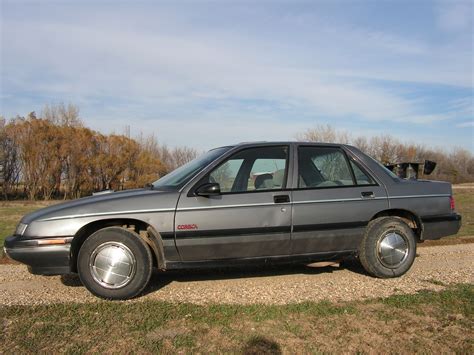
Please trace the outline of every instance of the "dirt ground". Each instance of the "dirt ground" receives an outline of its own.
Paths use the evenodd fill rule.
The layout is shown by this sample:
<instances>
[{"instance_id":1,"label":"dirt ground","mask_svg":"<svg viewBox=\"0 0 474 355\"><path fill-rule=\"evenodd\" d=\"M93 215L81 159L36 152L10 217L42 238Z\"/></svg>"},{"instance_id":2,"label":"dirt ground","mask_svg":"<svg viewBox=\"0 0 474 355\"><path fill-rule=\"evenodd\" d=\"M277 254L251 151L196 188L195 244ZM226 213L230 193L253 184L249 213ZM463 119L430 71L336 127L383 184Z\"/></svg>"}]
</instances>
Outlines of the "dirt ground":
<instances>
[{"instance_id":1,"label":"dirt ground","mask_svg":"<svg viewBox=\"0 0 474 355\"><path fill-rule=\"evenodd\" d=\"M143 296L129 302L138 302L146 300L155 300L201 304L217 303L226 304L288 304L297 302L326 300L338 302L384 297L396 294L412 294L425 289L439 291L449 284L474 283L474 244L464 244L418 248L418 255L412 268L407 274L399 278L382 280L367 276L358 264L320 267L313 265L278 266L261 268L179 271L175 272L156 272ZM98 301L81 284L79 279L73 276L59 277L36 276L29 274L25 266L19 265L0 265L0 305L28 305L73 302L86 303Z\"/></svg>"}]
</instances>

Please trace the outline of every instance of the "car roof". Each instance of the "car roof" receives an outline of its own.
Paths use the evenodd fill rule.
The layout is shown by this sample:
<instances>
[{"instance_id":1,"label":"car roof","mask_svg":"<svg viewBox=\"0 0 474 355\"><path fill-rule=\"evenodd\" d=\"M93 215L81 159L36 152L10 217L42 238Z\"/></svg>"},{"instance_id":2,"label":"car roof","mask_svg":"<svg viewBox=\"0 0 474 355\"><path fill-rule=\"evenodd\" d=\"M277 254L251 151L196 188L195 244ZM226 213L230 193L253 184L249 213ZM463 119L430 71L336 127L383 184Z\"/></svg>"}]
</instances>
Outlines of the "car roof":
<instances>
[{"instance_id":1,"label":"car roof","mask_svg":"<svg viewBox=\"0 0 474 355\"><path fill-rule=\"evenodd\" d=\"M256 141L252 142L242 142L235 144L227 145L210 149L212 150L222 148L226 148L233 149L239 147L256 147L261 146L286 145L306 145L330 147L335 147L348 146L347 144L339 143L332 143L316 142L294 141Z\"/></svg>"},{"instance_id":2,"label":"car roof","mask_svg":"<svg viewBox=\"0 0 474 355\"><path fill-rule=\"evenodd\" d=\"M231 147L252 146L258 146L279 145L303 145L326 146L344 146L347 144L337 143L316 142L298 141L253 141L249 142L241 142L237 144L229 146Z\"/></svg>"}]
</instances>

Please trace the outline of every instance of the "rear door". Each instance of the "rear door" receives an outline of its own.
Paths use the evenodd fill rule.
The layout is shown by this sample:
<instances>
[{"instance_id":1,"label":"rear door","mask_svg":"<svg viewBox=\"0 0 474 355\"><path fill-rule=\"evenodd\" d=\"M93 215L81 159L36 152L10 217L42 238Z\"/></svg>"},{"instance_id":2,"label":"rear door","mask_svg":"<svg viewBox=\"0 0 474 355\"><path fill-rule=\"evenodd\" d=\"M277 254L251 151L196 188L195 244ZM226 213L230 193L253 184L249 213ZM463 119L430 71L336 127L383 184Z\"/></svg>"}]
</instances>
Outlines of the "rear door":
<instances>
[{"instance_id":1,"label":"rear door","mask_svg":"<svg viewBox=\"0 0 474 355\"><path fill-rule=\"evenodd\" d=\"M290 194L286 187L288 178L290 145L278 145L245 148L235 153L207 174L187 192L182 193L178 203L175 222L176 230L175 234L177 247L182 260L187 261L246 258L282 255L289 255L291 251L290 235L291 229L291 215ZM208 197L196 196L192 190L206 183L220 183L221 195Z\"/></svg>"},{"instance_id":2,"label":"rear door","mask_svg":"<svg viewBox=\"0 0 474 355\"><path fill-rule=\"evenodd\" d=\"M292 254L300 254L352 250L357 249L369 220L379 211L388 207L387 195L384 187L378 183L375 177L370 175L360 162L346 153L342 147L334 146L310 146L300 145L297 149L297 188L293 192L293 215Z\"/></svg>"}]
</instances>

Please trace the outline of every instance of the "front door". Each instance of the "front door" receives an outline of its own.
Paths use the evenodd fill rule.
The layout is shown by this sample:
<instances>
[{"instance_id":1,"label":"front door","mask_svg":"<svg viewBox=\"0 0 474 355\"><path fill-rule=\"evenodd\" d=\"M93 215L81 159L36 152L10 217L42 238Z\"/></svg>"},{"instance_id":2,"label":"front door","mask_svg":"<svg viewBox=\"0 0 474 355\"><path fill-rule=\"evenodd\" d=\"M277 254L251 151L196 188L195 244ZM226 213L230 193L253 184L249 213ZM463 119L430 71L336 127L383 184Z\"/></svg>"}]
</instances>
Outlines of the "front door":
<instances>
[{"instance_id":1,"label":"front door","mask_svg":"<svg viewBox=\"0 0 474 355\"><path fill-rule=\"evenodd\" d=\"M197 183L189 193L182 193L178 203L175 221L175 230L176 244L182 261L190 261L260 257L290 254L291 211L290 192L286 190L288 171L290 146L265 146L242 149L220 164ZM205 197L195 195L192 190L205 183L219 183L221 195Z\"/></svg>"},{"instance_id":2,"label":"front door","mask_svg":"<svg viewBox=\"0 0 474 355\"><path fill-rule=\"evenodd\" d=\"M379 211L388 208L387 194L384 187L379 184L361 164L351 157L341 148L334 146L298 146L298 187L293 193L293 213L292 254L307 254L338 251L348 251L357 249L369 220Z\"/></svg>"}]
</instances>

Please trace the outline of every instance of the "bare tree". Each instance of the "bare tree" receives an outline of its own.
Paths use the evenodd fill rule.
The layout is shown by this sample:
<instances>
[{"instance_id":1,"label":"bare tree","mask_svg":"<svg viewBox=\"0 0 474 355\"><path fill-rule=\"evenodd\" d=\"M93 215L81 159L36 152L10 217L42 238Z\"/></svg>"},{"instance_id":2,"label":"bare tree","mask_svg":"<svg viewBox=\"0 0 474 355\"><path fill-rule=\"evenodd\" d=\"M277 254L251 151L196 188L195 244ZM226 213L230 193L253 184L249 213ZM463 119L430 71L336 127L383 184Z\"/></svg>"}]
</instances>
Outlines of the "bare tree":
<instances>
[{"instance_id":1,"label":"bare tree","mask_svg":"<svg viewBox=\"0 0 474 355\"><path fill-rule=\"evenodd\" d=\"M350 139L350 135L345 132L339 132L330 126L317 126L316 128L308 130L297 135L298 139L304 141L332 142L347 143L347 141L358 148L365 153L384 163L411 162L418 162L423 163L425 159L437 162L437 166L434 172L428 177L432 179L444 180L456 183L474 181L474 156L467 150L458 148L449 153L440 149L429 149L421 144L417 144L402 142L395 138L389 135L380 135L369 138L360 136Z\"/></svg>"},{"instance_id":2,"label":"bare tree","mask_svg":"<svg viewBox=\"0 0 474 355\"><path fill-rule=\"evenodd\" d=\"M183 165L197 157L199 153L196 149L187 147L177 147L170 149L164 144L159 150L160 159L163 163L166 168L166 172L169 172Z\"/></svg>"},{"instance_id":3,"label":"bare tree","mask_svg":"<svg viewBox=\"0 0 474 355\"><path fill-rule=\"evenodd\" d=\"M198 153L196 149L188 147L176 147L172 150L171 154L174 166L173 165L172 170L176 169L176 168L185 164L197 157Z\"/></svg>"},{"instance_id":4,"label":"bare tree","mask_svg":"<svg viewBox=\"0 0 474 355\"><path fill-rule=\"evenodd\" d=\"M160 145L153 135L132 139L123 135L104 135L83 126L78 115L79 110L73 105L46 106L43 112L44 118L38 118L34 111L24 117L16 117L7 121L0 116L0 169L1 192L4 198L16 194L26 194L29 199L41 198L46 199L59 196L74 198L82 196L95 190L136 188L155 180L196 157L199 153L196 149L185 147L168 148L164 145ZM389 135L381 135L369 138L361 136L352 138L346 131L338 131L327 125L314 127L298 135L300 140L309 141L351 143L373 157L384 163L393 163L405 161L422 162L426 159L436 161L438 165L433 174L429 178L449 181L455 183L474 181L474 158L471 152L460 148L448 152L441 149L431 149L420 144L404 143ZM326 169L328 174L341 175L340 171ZM221 171L224 181L229 172L224 169ZM326 159L342 159L337 156L331 156Z\"/></svg>"},{"instance_id":5,"label":"bare tree","mask_svg":"<svg viewBox=\"0 0 474 355\"><path fill-rule=\"evenodd\" d=\"M328 125L317 125L315 128L308 129L304 132L300 133L296 135L297 140L311 142L336 143L343 143L345 144L350 142L350 136L348 132L344 131L336 131L332 126Z\"/></svg>"},{"instance_id":6,"label":"bare tree","mask_svg":"<svg viewBox=\"0 0 474 355\"><path fill-rule=\"evenodd\" d=\"M64 102L56 105L50 105L46 104L41 113L41 117L57 125L62 126L69 126L76 127L83 126L82 121L79 116L79 108L72 104L65 105Z\"/></svg>"}]
</instances>

